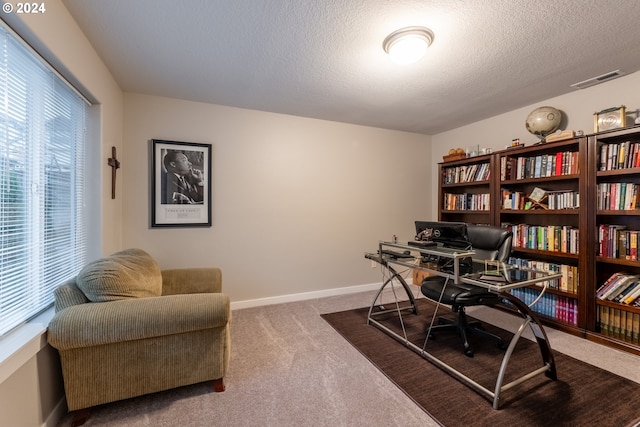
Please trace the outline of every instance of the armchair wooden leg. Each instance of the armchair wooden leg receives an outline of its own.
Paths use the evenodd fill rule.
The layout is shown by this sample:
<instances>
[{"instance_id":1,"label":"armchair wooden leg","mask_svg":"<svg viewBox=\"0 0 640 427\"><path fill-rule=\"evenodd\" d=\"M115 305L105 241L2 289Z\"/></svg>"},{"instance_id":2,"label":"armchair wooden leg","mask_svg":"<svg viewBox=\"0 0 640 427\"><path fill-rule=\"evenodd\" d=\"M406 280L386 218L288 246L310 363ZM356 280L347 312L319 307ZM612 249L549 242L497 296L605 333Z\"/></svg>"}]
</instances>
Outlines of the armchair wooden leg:
<instances>
[{"instance_id":1,"label":"armchair wooden leg","mask_svg":"<svg viewBox=\"0 0 640 427\"><path fill-rule=\"evenodd\" d=\"M225 391L225 387L224 383L223 378L218 378L220 379L214 379L213 382L213 387L215 392L223 392Z\"/></svg>"},{"instance_id":2,"label":"armchair wooden leg","mask_svg":"<svg viewBox=\"0 0 640 427\"><path fill-rule=\"evenodd\" d=\"M73 412L74 416L72 423L72 427L75 427L83 425L88 419L90 414L90 408L82 408L84 409L77 410Z\"/></svg>"}]
</instances>

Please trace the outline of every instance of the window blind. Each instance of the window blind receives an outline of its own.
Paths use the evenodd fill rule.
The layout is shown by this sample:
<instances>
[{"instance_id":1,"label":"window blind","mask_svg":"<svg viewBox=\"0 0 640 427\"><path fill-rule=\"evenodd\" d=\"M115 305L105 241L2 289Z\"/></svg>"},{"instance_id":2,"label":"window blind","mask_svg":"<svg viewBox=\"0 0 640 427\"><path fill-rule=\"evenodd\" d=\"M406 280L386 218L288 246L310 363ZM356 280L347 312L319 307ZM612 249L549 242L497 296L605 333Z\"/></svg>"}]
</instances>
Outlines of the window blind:
<instances>
[{"instance_id":1,"label":"window blind","mask_svg":"<svg viewBox=\"0 0 640 427\"><path fill-rule=\"evenodd\" d=\"M89 107L79 95L11 32L0 26L0 335L4 334L50 306L53 301L53 292L56 287L76 275L86 259L87 247L87 225L85 195L86 132Z\"/></svg>"}]
</instances>

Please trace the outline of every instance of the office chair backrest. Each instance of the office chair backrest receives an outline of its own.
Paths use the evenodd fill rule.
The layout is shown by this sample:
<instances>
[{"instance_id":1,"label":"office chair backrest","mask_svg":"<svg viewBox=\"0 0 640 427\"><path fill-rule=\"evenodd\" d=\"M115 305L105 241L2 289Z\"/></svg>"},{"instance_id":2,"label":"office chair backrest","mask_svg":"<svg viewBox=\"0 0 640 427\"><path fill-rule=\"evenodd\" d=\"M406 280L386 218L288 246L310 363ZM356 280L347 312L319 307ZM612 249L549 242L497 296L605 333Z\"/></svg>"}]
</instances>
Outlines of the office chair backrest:
<instances>
[{"instance_id":1,"label":"office chair backrest","mask_svg":"<svg viewBox=\"0 0 640 427\"><path fill-rule=\"evenodd\" d=\"M502 262L506 262L510 256L512 244L512 233L509 229L493 226L467 224L468 239L473 249L476 253L474 258L478 259L497 260Z\"/></svg>"}]
</instances>

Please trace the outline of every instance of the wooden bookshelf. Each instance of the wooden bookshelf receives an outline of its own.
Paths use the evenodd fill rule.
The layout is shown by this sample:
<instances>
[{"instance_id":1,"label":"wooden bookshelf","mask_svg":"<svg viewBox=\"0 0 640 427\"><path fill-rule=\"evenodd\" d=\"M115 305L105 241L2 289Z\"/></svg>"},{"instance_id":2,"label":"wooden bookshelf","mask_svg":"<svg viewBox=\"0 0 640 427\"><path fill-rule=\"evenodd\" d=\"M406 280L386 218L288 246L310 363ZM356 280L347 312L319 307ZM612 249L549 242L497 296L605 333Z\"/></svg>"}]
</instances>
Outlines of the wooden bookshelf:
<instances>
[{"instance_id":1,"label":"wooden bookshelf","mask_svg":"<svg viewBox=\"0 0 640 427\"><path fill-rule=\"evenodd\" d=\"M640 128L634 127L625 129L594 134L589 137L589 179L590 196L592 201L587 208L590 229L598 231L589 236L588 246L592 248L592 268L590 272L590 279L585 287L587 310L589 314L586 337L589 339L640 355L640 307L598 298L597 291L613 274L623 272L632 275L640 275L640 264L637 255L631 256L630 234L640 230L640 203L636 204L633 200L640 186ZM616 197L614 187L619 190Z\"/></svg>"},{"instance_id":2,"label":"wooden bookshelf","mask_svg":"<svg viewBox=\"0 0 640 427\"><path fill-rule=\"evenodd\" d=\"M597 298L596 291L615 273L622 272L640 276L640 257L629 248L622 255L608 256L599 252L601 245L598 228L617 224L627 231L639 231L637 240L640 241L640 195L636 194L637 207L631 201L635 190L640 187L640 125L634 127L588 135L567 140L508 149L489 155L439 163L439 221L458 221L515 227L518 240L535 232L535 242L514 242L512 257L517 260L571 271L570 282L559 283L547 289L548 299L536 311L546 325L610 346L640 355L640 307ZM481 210L452 205L450 201L477 194L489 194L488 209ZM489 176L482 179L450 179L473 165L488 164ZM534 202L529 199L535 188L544 190L552 204ZM578 236L569 251L562 247L558 237L568 235ZM610 197L605 201L603 191L622 192L627 203ZM617 146L618 156L621 148L636 158L632 160L618 158L614 161ZM522 298L528 298L527 293L540 291L534 288L523 291ZM632 232L620 240L630 245ZM603 153L613 158L602 159Z\"/></svg>"},{"instance_id":3,"label":"wooden bookshelf","mask_svg":"<svg viewBox=\"0 0 640 427\"><path fill-rule=\"evenodd\" d=\"M563 277L562 286L550 287L547 291L550 299L537 304L531 308L549 325L577 335L587 322L580 303L578 282L586 275L586 264L581 257L584 244L580 231L584 227L586 216L581 207L586 188L587 176L587 139L583 137L497 152L496 162L499 168L499 211L495 224L511 228L514 233L514 242L512 256L518 262L536 265L549 265L566 272L571 271L571 277ZM560 209L551 209L550 194L561 194L572 200ZM544 190L544 198L539 204L530 198L535 190ZM514 195L518 195L519 207L514 202ZM569 280L572 286L566 285Z\"/></svg>"},{"instance_id":4,"label":"wooden bookshelf","mask_svg":"<svg viewBox=\"0 0 640 427\"><path fill-rule=\"evenodd\" d=\"M476 157L448 162L439 163L439 200L438 208L440 221L455 221L482 224L493 224L495 212L491 204L495 194L495 155L484 155ZM484 204L473 203L477 197L483 198ZM461 203L455 204L451 203L454 198Z\"/></svg>"}]
</instances>

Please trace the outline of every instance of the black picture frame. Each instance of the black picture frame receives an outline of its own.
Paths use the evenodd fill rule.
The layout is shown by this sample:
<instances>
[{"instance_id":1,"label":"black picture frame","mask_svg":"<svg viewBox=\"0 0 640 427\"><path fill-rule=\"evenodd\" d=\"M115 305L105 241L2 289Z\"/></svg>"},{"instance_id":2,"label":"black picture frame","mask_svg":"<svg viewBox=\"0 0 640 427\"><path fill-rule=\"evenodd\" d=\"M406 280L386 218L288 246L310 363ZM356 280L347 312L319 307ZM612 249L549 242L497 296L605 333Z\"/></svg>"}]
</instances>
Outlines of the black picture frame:
<instances>
[{"instance_id":1,"label":"black picture frame","mask_svg":"<svg viewBox=\"0 0 640 427\"><path fill-rule=\"evenodd\" d=\"M212 146L209 144L151 139L152 174L151 179L151 227L212 227L212 201L211 197L212 179Z\"/></svg>"}]
</instances>

